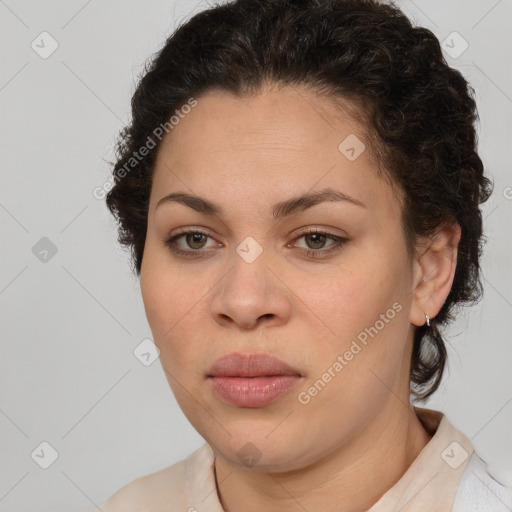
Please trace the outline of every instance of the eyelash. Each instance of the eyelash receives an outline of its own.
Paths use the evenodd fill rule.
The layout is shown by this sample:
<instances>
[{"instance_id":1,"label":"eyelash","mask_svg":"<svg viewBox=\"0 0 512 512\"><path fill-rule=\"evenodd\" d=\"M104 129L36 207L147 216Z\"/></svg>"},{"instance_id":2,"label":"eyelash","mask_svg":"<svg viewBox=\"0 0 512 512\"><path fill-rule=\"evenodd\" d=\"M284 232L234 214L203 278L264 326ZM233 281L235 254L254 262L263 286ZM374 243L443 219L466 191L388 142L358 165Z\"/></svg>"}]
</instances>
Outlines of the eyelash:
<instances>
[{"instance_id":1,"label":"eyelash","mask_svg":"<svg viewBox=\"0 0 512 512\"><path fill-rule=\"evenodd\" d=\"M347 238L314 229L300 233L294 240L297 240L304 236L315 234L323 235L327 238L336 242L330 245L328 250L305 250L305 254L309 257L315 258L325 256L341 249L349 240ZM188 234L199 234L211 238L207 233L196 229L185 229L176 234L171 236L165 240L165 244L169 247L172 252L187 257L193 257L200 253L209 252L208 250L202 250L200 249L187 251L177 248L174 244L176 240Z\"/></svg>"}]
</instances>

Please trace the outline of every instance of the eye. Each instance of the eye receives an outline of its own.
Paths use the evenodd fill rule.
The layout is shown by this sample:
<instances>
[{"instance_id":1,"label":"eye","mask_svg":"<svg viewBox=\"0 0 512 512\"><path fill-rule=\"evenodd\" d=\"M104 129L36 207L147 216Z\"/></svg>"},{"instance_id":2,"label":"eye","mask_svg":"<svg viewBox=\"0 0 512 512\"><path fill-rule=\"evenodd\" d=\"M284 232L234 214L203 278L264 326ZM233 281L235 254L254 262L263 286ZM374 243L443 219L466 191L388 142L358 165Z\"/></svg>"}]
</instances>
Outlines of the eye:
<instances>
[{"instance_id":1,"label":"eye","mask_svg":"<svg viewBox=\"0 0 512 512\"><path fill-rule=\"evenodd\" d=\"M221 245L216 242L209 249L206 245L208 238L214 239L203 231L196 229L182 229L179 233L171 236L164 241L173 253L188 257L199 257L205 253L209 253L216 245L217 247ZM324 256L342 248L343 245L348 242L347 238L330 233L321 231L316 228L315 229L304 232L294 239L294 242L302 238L309 240L305 249L302 249L307 256L315 258ZM187 247L180 246L178 242L182 238ZM327 246L327 249L323 249L327 240L334 242ZM287 244L288 248L294 245Z\"/></svg>"},{"instance_id":2,"label":"eye","mask_svg":"<svg viewBox=\"0 0 512 512\"><path fill-rule=\"evenodd\" d=\"M344 244L348 242L348 239L344 237L330 233L321 231L316 228L303 233L296 238L295 242L303 237L306 241L307 246L306 255L312 257L321 257L341 249ZM333 241L326 250L319 250L324 247L327 240L331 240Z\"/></svg>"},{"instance_id":3,"label":"eye","mask_svg":"<svg viewBox=\"0 0 512 512\"><path fill-rule=\"evenodd\" d=\"M195 229L184 229L179 233L168 238L165 242L172 252L186 256L197 256L199 252L207 252L202 250L205 246L206 240L211 237L205 232ZM193 250L187 250L177 244L177 240L184 238L185 244Z\"/></svg>"}]
</instances>

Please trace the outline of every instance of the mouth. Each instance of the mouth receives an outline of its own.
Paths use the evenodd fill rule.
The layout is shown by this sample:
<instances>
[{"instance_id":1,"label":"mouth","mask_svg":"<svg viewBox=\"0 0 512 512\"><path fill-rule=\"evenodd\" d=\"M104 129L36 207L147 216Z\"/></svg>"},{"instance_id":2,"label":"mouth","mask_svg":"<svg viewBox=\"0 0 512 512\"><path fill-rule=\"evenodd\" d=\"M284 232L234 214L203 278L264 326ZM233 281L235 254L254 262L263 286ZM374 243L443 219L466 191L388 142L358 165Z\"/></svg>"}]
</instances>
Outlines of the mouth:
<instances>
[{"instance_id":1,"label":"mouth","mask_svg":"<svg viewBox=\"0 0 512 512\"><path fill-rule=\"evenodd\" d=\"M208 373L207 378L215 395L227 404L242 407L256 408L271 404L297 386L304 376L296 369L277 358L264 354L248 354L234 353L216 360Z\"/></svg>"}]
</instances>

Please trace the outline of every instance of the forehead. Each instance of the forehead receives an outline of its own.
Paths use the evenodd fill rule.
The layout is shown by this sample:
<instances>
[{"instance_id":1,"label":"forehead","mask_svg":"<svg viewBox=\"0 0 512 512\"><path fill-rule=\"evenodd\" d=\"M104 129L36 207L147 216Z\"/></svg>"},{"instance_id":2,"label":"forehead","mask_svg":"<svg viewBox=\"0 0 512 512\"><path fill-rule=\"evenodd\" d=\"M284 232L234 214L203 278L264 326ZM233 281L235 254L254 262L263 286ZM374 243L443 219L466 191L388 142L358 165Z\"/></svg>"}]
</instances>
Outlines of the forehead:
<instances>
[{"instance_id":1,"label":"forehead","mask_svg":"<svg viewBox=\"0 0 512 512\"><path fill-rule=\"evenodd\" d=\"M269 149L282 149L306 151L313 148L320 148L337 156L339 142L349 135L356 135L360 140L364 139L364 126L355 121L354 116L358 114L356 107L348 102L337 102L324 96L320 96L303 88L289 86L273 87L269 86L257 93L235 96L225 91L211 90L197 99L197 104L187 115L183 115L178 123L164 140L163 146L174 146L174 149L190 149L199 137L202 143L201 150L216 152L232 147L241 150L259 149L263 145Z\"/></svg>"},{"instance_id":2,"label":"forehead","mask_svg":"<svg viewBox=\"0 0 512 512\"><path fill-rule=\"evenodd\" d=\"M333 187L368 204L396 202L389 186L378 175L376 166L365 138L365 128L354 119L354 105L343 108L340 104L306 90L294 87L266 89L257 94L238 97L223 91L211 91L197 98L197 105L179 121L163 140L156 161L151 202L153 206L163 196L176 190L192 192L219 202L237 200L243 205L265 207L271 202L276 203L286 197L325 187Z\"/></svg>"}]
</instances>

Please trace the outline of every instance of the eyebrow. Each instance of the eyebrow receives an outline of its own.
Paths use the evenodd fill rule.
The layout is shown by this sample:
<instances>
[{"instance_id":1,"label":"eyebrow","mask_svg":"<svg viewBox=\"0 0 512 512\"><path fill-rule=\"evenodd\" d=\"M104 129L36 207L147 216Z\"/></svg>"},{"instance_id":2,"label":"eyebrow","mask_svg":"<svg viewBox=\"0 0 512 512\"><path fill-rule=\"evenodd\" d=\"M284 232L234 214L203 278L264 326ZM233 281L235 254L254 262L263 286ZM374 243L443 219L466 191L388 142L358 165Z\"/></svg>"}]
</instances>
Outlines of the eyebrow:
<instances>
[{"instance_id":1,"label":"eyebrow","mask_svg":"<svg viewBox=\"0 0 512 512\"><path fill-rule=\"evenodd\" d=\"M343 201L360 207L367 208L362 202L346 194L331 188L326 188L319 191L306 193L275 204L272 209L273 218L278 219L299 213L316 205L326 202L338 202ZM181 204L191 208L200 213L211 216L223 216L223 211L222 207L204 198L194 195L182 192L177 192L167 195L158 201L155 209L166 203L173 202Z\"/></svg>"}]
</instances>

